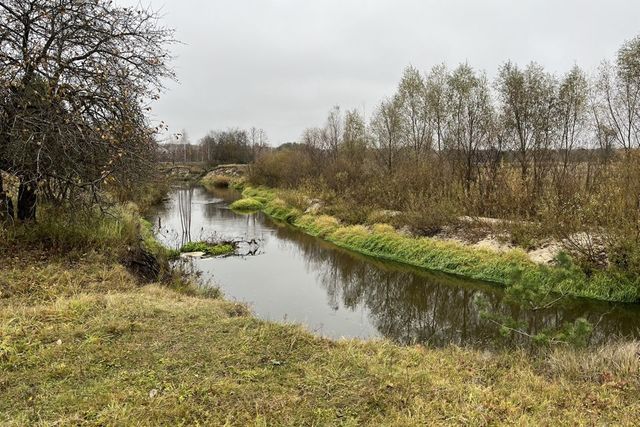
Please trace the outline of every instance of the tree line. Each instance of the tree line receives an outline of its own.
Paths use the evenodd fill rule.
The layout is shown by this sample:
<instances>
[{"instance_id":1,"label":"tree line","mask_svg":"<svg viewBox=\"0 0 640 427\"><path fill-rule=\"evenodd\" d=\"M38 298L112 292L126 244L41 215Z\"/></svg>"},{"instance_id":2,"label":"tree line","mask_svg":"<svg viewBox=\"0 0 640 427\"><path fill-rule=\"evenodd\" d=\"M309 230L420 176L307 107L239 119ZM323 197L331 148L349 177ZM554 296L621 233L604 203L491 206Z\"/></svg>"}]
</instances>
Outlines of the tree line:
<instances>
[{"instance_id":1,"label":"tree line","mask_svg":"<svg viewBox=\"0 0 640 427\"><path fill-rule=\"evenodd\" d=\"M248 130L234 128L212 131L202 138L195 145L190 141L186 129L175 136L176 140L168 143L160 144L158 151L158 157L159 161L175 163L186 162L199 162L209 164L222 164L237 163L246 164L255 160L260 153L268 150L268 138L264 130L260 128L252 127Z\"/></svg>"},{"instance_id":2,"label":"tree line","mask_svg":"<svg viewBox=\"0 0 640 427\"><path fill-rule=\"evenodd\" d=\"M253 167L251 179L257 183L288 187L313 187L328 198L338 200L343 218L363 223L373 211L382 209L408 212L415 228L425 233L432 232L461 215L486 216L508 219L535 220L566 237L578 229L616 229L635 245L640 239L640 179L638 161L640 142L640 36L622 44L614 61L604 61L591 77L577 65L558 77L535 62L522 66L509 61L502 65L492 82L484 72L464 63L452 69L443 64L423 73L412 66L406 67L395 93L382 101L368 119L357 109L344 111L338 106L331 109L323 126L305 129L298 145L261 156Z\"/></svg>"}]
</instances>

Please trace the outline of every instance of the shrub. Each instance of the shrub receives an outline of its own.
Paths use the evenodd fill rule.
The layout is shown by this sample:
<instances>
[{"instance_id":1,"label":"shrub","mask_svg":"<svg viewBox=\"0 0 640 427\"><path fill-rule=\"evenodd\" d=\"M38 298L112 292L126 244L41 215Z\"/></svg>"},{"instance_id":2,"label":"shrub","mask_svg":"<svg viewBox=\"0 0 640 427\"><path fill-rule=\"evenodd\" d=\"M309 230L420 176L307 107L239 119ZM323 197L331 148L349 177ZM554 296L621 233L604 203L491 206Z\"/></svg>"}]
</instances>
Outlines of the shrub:
<instances>
[{"instance_id":1,"label":"shrub","mask_svg":"<svg viewBox=\"0 0 640 427\"><path fill-rule=\"evenodd\" d=\"M408 226L419 234L430 236L438 233L444 225L450 224L456 221L458 210L452 200L436 196L429 195L425 193L409 193L401 213L391 220L392 224L398 226Z\"/></svg>"},{"instance_id":2,"label":"shrub","mask_svg":"<svg viewBox=\"0 0 640 427\"><path fill-rule=\"evenodd\" d=\"M393 221L397 217L401 215L401 212L397 211L386 210L378 209L370 212L367 218L366 223L370 224L383 223L389 223Z\"/></svg>"}]
</instances>

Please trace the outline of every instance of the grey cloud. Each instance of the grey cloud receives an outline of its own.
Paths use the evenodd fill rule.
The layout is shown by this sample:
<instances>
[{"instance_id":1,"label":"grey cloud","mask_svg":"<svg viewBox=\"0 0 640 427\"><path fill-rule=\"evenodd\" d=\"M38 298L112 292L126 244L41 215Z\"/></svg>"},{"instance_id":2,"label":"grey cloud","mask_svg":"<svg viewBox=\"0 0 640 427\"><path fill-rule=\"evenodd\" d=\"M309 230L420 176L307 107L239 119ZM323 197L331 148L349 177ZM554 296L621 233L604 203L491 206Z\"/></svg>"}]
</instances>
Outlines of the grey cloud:
<instances>
[{"instance_id":1,"label":"grey cloud","mask_svg":"<svg viewBox=\"0 0 640 427\"><path fill-rule=\"evenodd\" d=\"M273 145L297 139L305 127L323 124L328 108L337 104L345 108L365 108L370 112L382 98L392 93L404 68L410 64L424 70L445 61L450 67L465 61L492 76L507 58L522 64L535 60L554 72L563 73L576 63L591 71L604 59L612 58L623 41L639 33L640 2L633 0L596 1L592 0L442 0L438 1L400 0L316 0L142 0L162 12L166 25L176 28L176 36L183 44L175 46L175 67L180 83L168 83L168 90L154 108L154 119L167 121L173 133L186 128L194 141L212 129L255 126L265 128ZM136 4L137 0L118 0L122 4Z\"/></svg>"}]
</instances>

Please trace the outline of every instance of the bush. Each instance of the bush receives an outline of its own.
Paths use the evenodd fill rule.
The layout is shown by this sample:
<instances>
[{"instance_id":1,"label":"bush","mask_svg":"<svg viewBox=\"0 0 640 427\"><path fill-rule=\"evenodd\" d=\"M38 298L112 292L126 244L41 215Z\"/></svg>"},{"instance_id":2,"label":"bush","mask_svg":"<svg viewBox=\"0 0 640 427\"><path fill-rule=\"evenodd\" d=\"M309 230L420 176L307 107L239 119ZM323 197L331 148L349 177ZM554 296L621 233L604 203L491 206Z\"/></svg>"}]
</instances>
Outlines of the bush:
<instances>
[{"instance_id":1,"label":"bush","mask_svg":"<svg viewBox=\"0 0 640 427\"><path fill-rule=\"evenodd\" d=\"M144 213L154 206L162 202L170 189L170 182L168 178L159 173L155 173L146 180L134 183L113 183L105 186L104 188L109 195L110 200L120 204L135 203L139 211ZM69 204L79 202L78 201L68 201ZM89 202L93 205L93 199Z\"/></svg>"},{"instance_id":2,"label":"bush","mask_svg":"<svg viewBox=\"0 0 640 427\"><path fill-rule=\"evenodd\" d=\"M314 169L314 163L310 157L304 152L298 148L290 148L275 151L266 155L262 156L253 164L249 170L248 179L253 183L275 187L275 186L292 188L301 184L307 176L309 170Z\"/></svg>"},{"instance_id":3,"label":"bush","mask_svg":"<svg viewBox=\"0 0 640 427\"><path fill-rule=\"evenodd\" d=\"M457 218L457 210L453 202L444 198L431 197L426 194L409 194L401 213L392 219L392 223L397 226L408 226L418 234L422 235L431 236L437 234L446 225L455 222Z\"/></svg>"}]
</instances>

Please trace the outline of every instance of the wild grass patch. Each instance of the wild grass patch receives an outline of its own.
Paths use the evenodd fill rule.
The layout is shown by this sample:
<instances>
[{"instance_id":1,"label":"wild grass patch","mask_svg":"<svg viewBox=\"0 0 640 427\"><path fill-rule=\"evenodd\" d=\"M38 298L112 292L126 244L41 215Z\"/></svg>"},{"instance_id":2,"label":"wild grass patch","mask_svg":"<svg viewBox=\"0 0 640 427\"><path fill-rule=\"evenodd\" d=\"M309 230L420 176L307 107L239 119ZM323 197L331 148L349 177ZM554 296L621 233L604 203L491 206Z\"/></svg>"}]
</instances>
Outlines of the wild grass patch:
<instances>
[{"instance_id":1,"label":"wild grass patch","mask_svg":"<svg viewBox=\"0 0 640 427\"><path fill-rule=\"evenodd\" d=\"M250 197L246 198L240 199L234 202L230 206L230 208L237 211L246 212L252 212L260 210L263 208L263 203L256 199Z\"/></svg>"},{"instance_id":2,"label":"wild grass patch","mask_svg":"<svg viewBox=\"0 0 640 427\"><path fill-rule=\"evenodd\" d=\"M285 222L292 223L300 217L302 216L302 212L298 209L290 207L285 201L279 198L275 198L270 200L264 208L264 212L273 217L280 220Z\"/></svg>"},{"instance_id":3,"label":"wild grass patch","mask_svg":"<svg viewBox=\"0 0 640 427\"><path fill-rule=\"evenodd\" d=\"M234 244L230 242L215 242L200 241L196 242L189 242L182 246L179 250L181 253L194 252L202 252L206 255L212 256L216 256L227 255L235 252L236 248Z\"/></svg>"},{"instance_id":4,"label":"wild grass patch","mask_svg":"<svg viewBox=\"0 0 640 427\"><path fill-rule=\"evenodd\" d=\"M2 229L4 239L0 244L5 246L20 245L31 245L59 251L89 249L99 251L113 251L118 252L139 241L142 225L137 206L131 203L126 205L119 205L105 212L101 212L94 209L73 211L67 208L56 208L49 206L42 206L38 214L38 219L36 223L10 225Z\"/></svg>"}]
</instances>

